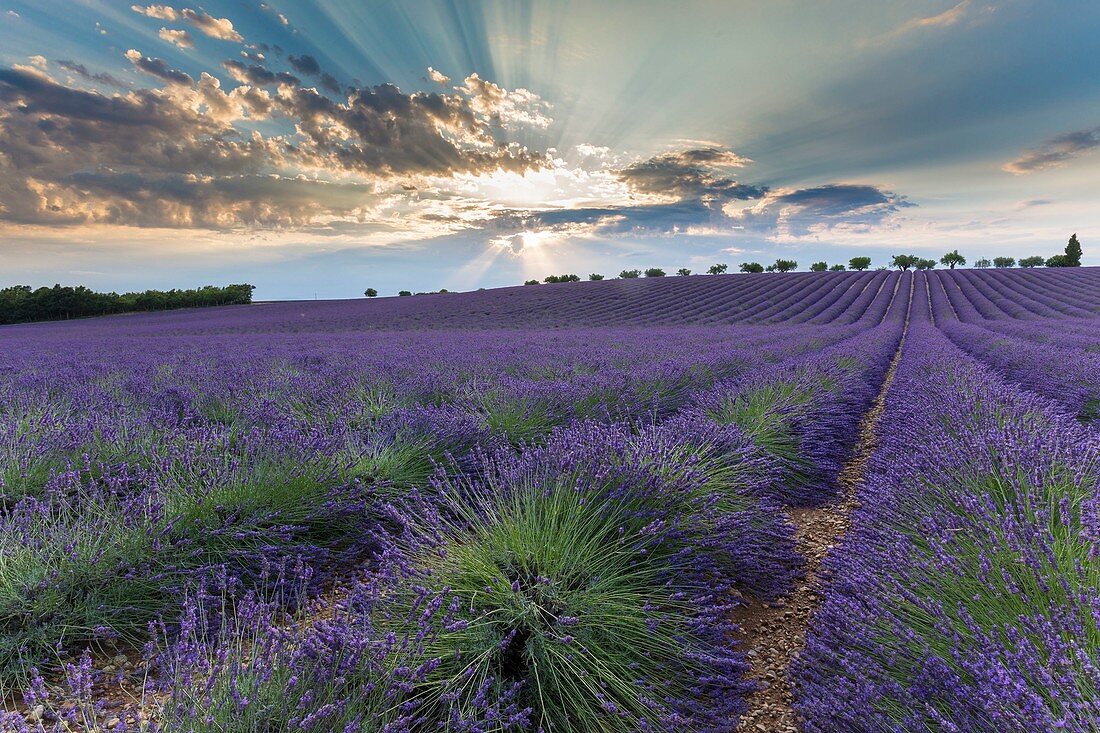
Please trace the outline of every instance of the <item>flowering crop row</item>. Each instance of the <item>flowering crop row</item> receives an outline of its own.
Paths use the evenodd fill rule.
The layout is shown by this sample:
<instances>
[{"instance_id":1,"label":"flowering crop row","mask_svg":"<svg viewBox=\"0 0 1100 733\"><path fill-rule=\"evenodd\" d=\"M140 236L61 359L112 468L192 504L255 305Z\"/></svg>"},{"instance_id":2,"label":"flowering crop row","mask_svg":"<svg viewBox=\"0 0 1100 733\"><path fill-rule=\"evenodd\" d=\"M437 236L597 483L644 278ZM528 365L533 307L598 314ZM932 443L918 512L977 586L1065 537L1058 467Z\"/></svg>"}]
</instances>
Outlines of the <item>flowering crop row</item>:
<instances>
[{"instance_id":1,"label":"flowering crop row","mask_svg":"<svg viewBox=\"0 0 1100 733\"><path fill-rule=\"evenodd\" d=\"M831 580L797 668L800 709L808 731L950 730L955 731L1095 730L1100 716L1100 563L1100 503L1096 486L1100 446L1095 435L1040 397L1023 392L965 354L925 321L911 329L879 429L880 438L848 537L827 562Z\"/></svg>"},{"instance_id":2,"label":"flowering crop row","mask_svg":"<svg viewBox=\"0 0 1100 733\"><path fill-rule=\"evenodd\" d=\"M1008 333L986 329L976 325L953 323L944 326L944 331L953 342L978 359L992 366L1011 381L1052 400L1083 421L1092 423L1100 418L1100 333L1090 336L1047 330L1044 340L1038 342Z\"/></svg>"}]
</instances>

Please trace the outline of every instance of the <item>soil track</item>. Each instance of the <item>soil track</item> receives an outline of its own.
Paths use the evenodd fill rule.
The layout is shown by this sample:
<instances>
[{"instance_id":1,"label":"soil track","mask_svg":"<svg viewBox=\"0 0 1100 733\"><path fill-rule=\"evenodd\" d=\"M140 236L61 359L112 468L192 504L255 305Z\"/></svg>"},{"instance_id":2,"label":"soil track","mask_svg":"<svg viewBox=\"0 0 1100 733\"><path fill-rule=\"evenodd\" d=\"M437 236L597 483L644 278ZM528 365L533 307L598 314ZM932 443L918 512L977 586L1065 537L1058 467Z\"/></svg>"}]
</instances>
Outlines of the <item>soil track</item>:
<instances>
[{"instance_id":1,"label":"soil track","mask_svg":"<svg viewBox=\"0 0 1100 733\"><path fill-rule=\"evenodd\" d=\"M741 643L752 666L751 677L759 681L760 689L748 698L749 710L741 719L738 730L748 733L796 733L801 730L800 718L793 706L793 694L788 672L804 645L810 618L820 602L827 576L822 566L823 561L849 528L851 515L857 504L857 492L863 482L866 466L877 446L877 428L886 405L886 397L900 361L908 330L915 278L911 282L906 316L899 344L872 407L864 416L853 454L839 474L840 493L836 500L820 507L790 509L788 515L795 527L798 549L806 560L805 573L789 594L772 603L750 602L738 609L734 617L741 630Z\"/></svg>"}]
</instances>

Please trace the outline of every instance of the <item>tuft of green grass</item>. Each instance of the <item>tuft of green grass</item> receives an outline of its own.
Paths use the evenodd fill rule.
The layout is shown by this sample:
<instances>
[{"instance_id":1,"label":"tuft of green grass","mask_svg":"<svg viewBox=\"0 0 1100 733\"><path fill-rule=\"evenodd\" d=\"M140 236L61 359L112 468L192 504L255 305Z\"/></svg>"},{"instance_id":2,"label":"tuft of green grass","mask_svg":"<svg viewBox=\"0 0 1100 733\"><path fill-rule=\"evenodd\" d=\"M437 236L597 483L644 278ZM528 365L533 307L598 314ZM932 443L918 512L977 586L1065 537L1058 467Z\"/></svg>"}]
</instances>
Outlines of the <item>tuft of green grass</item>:
<instances>
[{"instance_id":1,"label":"tuft of green grass","mask_svg":"<svg viewBox=\"0 0 1100 733\"><path fill-rule=\"evenodd\" d=\"M566 476L551 484L529 484L485 498L442 551L419 554L425 582L450 594L465 617L428 641L427 656L441 660L417 693L424 705L442 710L444 699L456 698L459 709L474 709L476 693L487 687L501 691L521 682L519 705L532 708L532 730L580 732L635 731L663 715L666 701L692 695L690 688L708 670L689 656L696 644L693 620L700 610L691 599L703 590L676 576L676 547L657 541L647 529L647 514L636 503L576 490L577 476Z\"/></svg>"},{"instance_id":2,"label":"tuft of green grass","mask_svg":"<svg viewBox=\"0 0 1100 733\"><path fill-rule=\"evenodd\" d=\"M481 417L488 429L495 434L503 436L512 445L518 447L531 444L546 436L563 421L555 415L548 405L540 401L514 396L506 395L496 390L489 390L477 396L475 409Z\"/></svg>"},{"instance_id":3,"label":"tuft of green grass","mask_svg":"<svg viewBox=\"0 0 1100 733\"><path fill-rule=\"evenodd\" d=\"M720 424L737 426L759 447L782 461L796 473L808 466L807 461L801 456L799 441L794 429L804 410L812 404L817 397L814 391L799 381L775 381L732 396L708 413L711 418Z\"/></svg>"}]
</instances>

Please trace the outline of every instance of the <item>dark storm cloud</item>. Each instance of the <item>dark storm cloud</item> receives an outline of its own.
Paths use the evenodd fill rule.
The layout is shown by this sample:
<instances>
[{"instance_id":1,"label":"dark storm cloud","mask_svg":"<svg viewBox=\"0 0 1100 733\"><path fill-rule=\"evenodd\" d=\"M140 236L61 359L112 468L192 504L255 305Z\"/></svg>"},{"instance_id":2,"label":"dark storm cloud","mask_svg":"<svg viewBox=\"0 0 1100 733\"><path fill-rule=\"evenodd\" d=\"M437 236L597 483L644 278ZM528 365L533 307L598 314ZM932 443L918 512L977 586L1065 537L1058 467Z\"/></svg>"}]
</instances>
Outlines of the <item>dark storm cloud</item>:
<instances>
[{"instance_id":1,"label":"dark storm cloud","mask_svg":"<svg viewBox=\"0 0 1100 733\"><path fill-rule=\"evenodd\" d=\"M720 203L732 200L758 199L768 191L766 187L743 184L722 173L723 169L742 166L750 161L726 149L715 147L706 147L662 154L629 166L618 173L619 177L635 191L646 194L674 196L681 199Z\"/></svg>"},{"instance_id":2,"label":"dark storm cloud","mask_svg":"<svg viewBox=\"0 0 1100 733\"><path fill-rule=\"evenodd\" d=\"M1019 175L1025 174L1048 168L1061 166L1071 160L1093 151L1100 146L1100 127L1072 132L1057 136L1046 141L1037 148L1027 151L1019 157L1003 166L1004 170Z\"/></svg>"}]
</instances>

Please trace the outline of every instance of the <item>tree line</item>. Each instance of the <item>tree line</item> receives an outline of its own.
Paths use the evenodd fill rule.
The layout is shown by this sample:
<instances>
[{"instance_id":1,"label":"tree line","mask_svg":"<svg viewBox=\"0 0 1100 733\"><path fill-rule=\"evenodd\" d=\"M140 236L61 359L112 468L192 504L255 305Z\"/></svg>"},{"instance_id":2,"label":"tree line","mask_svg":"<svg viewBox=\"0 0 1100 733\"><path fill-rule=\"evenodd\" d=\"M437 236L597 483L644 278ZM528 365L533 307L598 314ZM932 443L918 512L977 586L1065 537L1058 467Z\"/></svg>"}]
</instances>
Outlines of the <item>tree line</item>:
<instances>
[{"instance_id":1,"label":"tree line","mask_svg":"<svg viewBox=\"0 0 1100 733\"><path fill-rule=\"evenodd\" d=\"M56 284L52 287L41 287L34 289L26 284L0 289L0 324L5 324L68 319L124 313L218 306L251 303L255 286L248 284L233 284L222 287L209 285L194 289L150 290L120 294L112 292L100 293L83 286L70 287Z\"/></svg>"},{"instance_id":2,"label":"tree line","mask_svg":"<svg viewBox=\"0 0 1100 733\"><path fill-rule=\"evenodd\" d=\"M1017 259L1005 256L976 259L973 265L978 268L1009 268L1018 266L1024 268L1045 267L1081 267L1082 249L1076 234L1072 234L1063 253L1047 257L1039 255ZM941 264L951 269L967 265L967 258L954 249L936 260L908 254L893 255L889 266L904 270L930 270ZM864 271L872 267L872 257L858 256L850 259L847 265L839 263L830 265L824 261L813 262L808 269L815 272L855 270ZM744 262L739 265L740 273L790 272L799 268L796 260L779 259L767 266L757 262ZM618 278L623 279L666 276L666 272L660 268L650 268L645 270L631 269L620 271ZM581 281L577 274L548 275L542 282L546 284ZM713 275L726 274L729 268L727 264L719 263L708 267L707 274ZM605 275L593 272L587 279L591 281L605 280ZM692 275L692 269L681 268L675 273L680 276ZM525 285L540 285L539 279L526 280ZM883 264L876 269L884 270L889 268Z\"/></svg>"}]
</instances>

